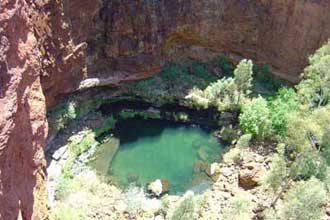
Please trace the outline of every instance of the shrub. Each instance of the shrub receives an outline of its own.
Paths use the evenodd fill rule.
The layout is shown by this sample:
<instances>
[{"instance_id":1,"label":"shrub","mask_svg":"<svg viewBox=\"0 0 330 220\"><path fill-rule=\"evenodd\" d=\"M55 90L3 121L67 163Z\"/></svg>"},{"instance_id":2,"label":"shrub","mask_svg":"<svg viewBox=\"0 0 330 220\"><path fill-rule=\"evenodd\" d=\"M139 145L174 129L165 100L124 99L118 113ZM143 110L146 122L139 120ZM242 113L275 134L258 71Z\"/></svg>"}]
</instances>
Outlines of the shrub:
<instances>
[{"instance_id":1,"label":"shrub","mask_svg":"<svg viewBox=\"0 0 330 220\"><path fill-rule=\"evenodd\" d=\"M54 131L58 131L64 128L65 128L66 123L71 120L76 118L77 116L77 108L75 102L71 100L70 100L63 103L61 104L52 109L49 113L49 117L55 121L50 125L56 130Z\"/></svg>"},{"instance_id":2,"label":"shrub","mask_svg":"<svg viewBox=\"0 0 330 220\"><path fill-rule=\"evenodd\" d=\"M109 116L111 117L106 118L106 119L103 123L102 127L94 129L93 131L96 137L97 137L105 133L106 132L107 132L114 128L117 120L112 116L114 115Z\"/></svg>"},{"instance_id":3,"label":"shrub","mask_svg":"<svg viewBox=\"0 0 330 220\"><path fill-rule=\"evenodd\" d=\"M278 190L287 180L286 180L289 176L289 171L283 154L279 153L278 154L274 154L272 158L272 164L271 169L267 174L266 179L265 177L264 183L267 187L271 187L274 192L277 192Z\"/></svg>"},{"instance_id":4,"label":"shrub","mask_svg":"<svg viewBox=\"0 0 330 220\"><path fill-rule=\"evenodd\" d=\"M306 150L299 155L301 155L299 159L294 162L292 166L292 170L293 174L301 179L307 180L313 176L314 176L319 179L322 180L324 179L326 175L327 167L324 160L318 151L310 150Z\"/></svg>"},{"instance_id":5,"label":"shrub","mask_svg":"<svg viewBox=\"0 0 330 220\"><path fill-rule=\"evenodd\" d=\"M252 75L252 61L242 60L238 65L235 71L235 78L227 78L225 77L215 82L210 84L207 88L203 90L195 88L190 91L189 95L185 97L190 101L190 105L195 107L202 108L215 107L220 111L233 110L238 108L242 98L249 93L249 88L251 87Z\"/></svg>"},{"instance_id":6,"label":"shrub","mask_svg":"<svg viewBox=\"0 0 330 220\"><path fill-rule=\"evenodd\" d=\"M316 107L320 106L325 105L330 102L330 42L329 42L323 46L315 52L316 53L309 58L309 66L307 67L302 75L303 79L297 87L299 96L300 96L303 102L308 103L310 107Z\"/></svg>"},{"instance_id":7,"label":"shrub","mask_svg":"<svg viewBox=\"0 0 330 220\"><path fill-rule=\"evenodd\" d=\"M241 152L242 150L236 147L235 148L231 148L228 152L223 155L223 159L225 163L229 164L231 163L238 164L240 162L241 158Z\"/></svg>"},{"instance_id":8,"label":"shrub","mask_svg":"<svg viewBox=\"0 0 330 220\"><path fill-rule=\"evenodd\" d=\"M232 64L230 62L228 58L224 55L220 55L218 58L218 62L217 60L218 65L226 77L227 76L232 76L233 74L234 68Z\"/></svg>"},{"instance_id":9,"label":"shrub","mask_svg":"<svg viewBox=\"0 0 330 220\"><path fill-rule=\"evenodd\" d=\"M236 147L241 149L248 148L250 144L251 138L252 140L252 135L250 134L245 134L241 136L238 141L236 145Z\"/></svg>"},{"instance_id":10,"label":"shrub","mask_svg":"<svg viewBox=\"0 0 330 220\"><path fill-rule=\"evenodd\" d=\"M175 113L175 112L173 113L174 121L178 121L185 122L189 121L189 115L187 113L183 112L179 112Z\"/></svg>"},{"instance_id":11,"label":"shrub","mask_svg":"<svg viewBox=\"0 0 330 220\"><path fill-rule=\"evenodd\" d=\"M280 89L276 97L270 99L268 103L268 107L270 111L270 119L272 123L272 127L275 133L281 135L279 136L285 137L287 133L288 121L288 116L293 112L298 110L299 106L299 105L295 91L292 89L283 88L285 89Z\"/></svg>"},{"instance_id":12,"label":"shrub","mask_svg":"<svg viewBox=\"0 0 330 220\"><path fill-rule=\"evenodd\" d=\"M171 215L170 220L193 220L197 219L195 216L195 212L196 212L198 207L197 206L195 199L193 195L188 195L178 206Z\"/></svg>"},{"instance_id":13,"label":"shrub","mask_svg":"<svg viewBox=\"0 0 330 220\"><path fill-rule=\"evenodd\" d=\"M83 137L83 139L78 138L75 136L72 138L71 138L69 146L70 153L73 158L75 158L85 151L93 145L98 143L95 139L95 133L90 131Z\"/></svg>"},{"instance_id":14,"label":"shrub","mask_svg":"<svg viewBox=\"0 0 330 220\"><path fill-rule=\"evenodd\" d=\"M238 194L230 200L230 207L226 210L224 215L225 219L240 220L248 220L252 219L253 215L253 205L250 199L250 195L248 193L244 192L241 192Z\"/></svg>"},{"instance_id":15,"label":"shrub","mask_svg":"<svg viewBox=\"0 0 330 220\"><path fill-rule=\"evenodd\" d=\"M313 178L307 181L302 181L298 183L288 191L285 197L284 203L284 207L279 210L280 220L320 220L322 211L321 207L326 201L326 192L323 185L319 180Z\"/></svg>"},{"instance_id":16,"label":"shrub","mask_svg":"<svg viewBox=\"0 0 330 220\"><path fill-rule=\"evenodd\" d=\"M190 91L189 95L185 97L190 101L190 105L201 108L216 107L219 111L223 111L228 109L232 109L236 103L237 97L237 92L235 83L233 78L224 78L215 82L210 84L204 91L196 88Z\"/></svg>"},{"instance_id":17,"label":"shrub","mask_svg":"<svg viewBox=\"0 0 330 220\"><path fill-rule=\"evenodd\" d=\"M249 60L243 59L237 66L235 70L234 71L234 77L235 83L239 92L239 94L249 94L250 92L251 84L252 80L253 68L253 64L251 60Z\"/></svg>"},{"instance_id":18,"label":"shrub","mask_svg":"<svg viewBox=\"0 0 330 220\"><path fill-rule=\"evenodd\" d=\"M120 110L119 117L120 117L124 119L135 118L152 119L160 119L161 117L160 112L156 112L140 111L129 109L125 109L121 111Z\"/></svg>"},{"instance_id":19,"label":"shrub","mask_svg":"<svg viewBox=\"0 0 330 220\"><path fill-rule=\"evenodd\" d=\"M216 77L208 72L208 71L202 63L195 61L191 64L192 73L195 77L200 78L204 80L205 80L205 82L209 83L217 80L217 77Z\"/></svg>"},{"instance_id":20,"label":"shrub","mask_svg":"<svg viewBox=\"0 0 330 220\"><path fill-rule=\"evenodd\" d=\"M236 102L238 96L237 92L237 88L235 82L233 78L224 78L214 83L212 83L204 90L204 94L207 100L208 98L210 105L216 107L219 111L223 111L228 109L232 109Z\"/></svg>"},{"instance_id":21,"label":"shrub","mask_svg":"<svg viewBox=\"0 0 330 220\"><path fill-rule=\"evenodd\" d=\"M81 209L69 207L65 204L61 204L62 205L58 205L60 206L56 208L55 213L56 217L61 220L82 220L86 219L86 215Z\"/></svg>"},{"instance_id":22,"label":"shrub","mask_svg":"<svg viewBox=\"0 0 330 220\"><path fill-rule=\"evenodd\" d=\"M275 78L274 75L268 65L264 65L260 67L254 66L253 71L253 83L256 88L257 83L258 84L259 84L264 88L270 92L277 91L283 83L281 80Z\"/></svg>"},{"instance_id":23,"label":"shrub","mask_svg":"<svg viewBox=\"0 0 330 220\"><path fill-rule=\"evenodd\" d=\"M261 97L259 97L254 99L250 102L244 105L243 104L242 112L239 117L239 120L240 126L244 132L245 133L250 133L256 138L260 140L270 136L272 132L271 126L271 120L269 119L270 115L269 110L267 107L267 102Z\"/></svg>"}]
</instances>

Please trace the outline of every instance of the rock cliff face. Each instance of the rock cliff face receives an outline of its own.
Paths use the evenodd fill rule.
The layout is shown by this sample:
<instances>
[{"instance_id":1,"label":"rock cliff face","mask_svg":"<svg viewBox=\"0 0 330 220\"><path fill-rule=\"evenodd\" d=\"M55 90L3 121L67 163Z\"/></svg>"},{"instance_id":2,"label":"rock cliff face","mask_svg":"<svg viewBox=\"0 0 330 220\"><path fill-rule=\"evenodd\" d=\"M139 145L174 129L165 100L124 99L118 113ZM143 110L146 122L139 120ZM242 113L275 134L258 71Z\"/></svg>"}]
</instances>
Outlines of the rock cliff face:
<instances>
[{"instance_id":1,"label":"rock cliff face","mask_svg":"<svg viewBox=\"0 0 330 220\"><path fill-rule=\"evenodd\" d=\"M234 61L246 57L253 59L257 63L270 65L276 74L291 81L297 81L299 75L306 63L306 57L322 44L330 35L330 12L330 2L317 0L270 0L203 0L199 1L189 0L185 1L177 0L141 1L84 1L64 1L53 6L51 20L53 33L50 39L51 43L47 49L52 55L52 63L56 63L57 68L51 68L50 75L43 78L43 84L48 102L51 106L57 98L71 91L87 86L108 85L115 85L124 80L131 80L147 76L156 72L167 61L175 61L181 58L208 59L222 53L227 53ZM86 80L99 77L99 82Z\"/></svg>"},{"instance_id":2,"label":"rock cliff face","mask_svg":"<svg viewBox=\"0 0 330 220\"><path fill-rule=\"evenodd\" d=\"M0 171L0 219L16 219L20 212L24 219L42 219L47 215L44 185L44 161L42 149L47 136L46 107L52 106L62 97L74 91L92 86L117 85L123 82L146 77L158 71L166 61L175 61L181 58L208 59L225 52L234 60L246 57L254 59L257 63L270 65L278 75L295 82L306 63L306 57L330 37L330 2L319 0L184 0L141 0L137 1L111 0L1 0L0 5Z\"/></svg>"},{"instance_id":3,"label":"rock cliff face","mask_svg":"<svg viewBox=\"0 0 330 220\"><path fill-rule=\"evenodd\" d=\"M0 4L0 220L16 220L20 216L24 219L43 219L47 214L45 183L45 174L44 170L45 164L43 153L48 128L46 118L46 111L45 98L42 91L40 80L40 76L42 72L42 63L43 55L41 51L44 35L46 30L44 25L46 16L43 9L45 1L22 1L2 0Z\"/></svg>"}]
</instances>

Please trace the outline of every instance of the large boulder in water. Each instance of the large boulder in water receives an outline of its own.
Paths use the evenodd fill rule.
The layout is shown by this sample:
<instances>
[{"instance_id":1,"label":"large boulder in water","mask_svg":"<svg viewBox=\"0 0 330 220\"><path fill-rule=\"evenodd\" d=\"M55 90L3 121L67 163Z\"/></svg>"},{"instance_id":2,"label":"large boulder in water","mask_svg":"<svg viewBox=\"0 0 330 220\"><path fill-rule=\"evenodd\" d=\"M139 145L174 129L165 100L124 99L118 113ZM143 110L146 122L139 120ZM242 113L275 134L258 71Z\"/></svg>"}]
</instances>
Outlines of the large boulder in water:
<instances>
[{"instance_id":1,"label":"large boulder in water","mask_svg":"<svg viewBox=\"0 0 330 220\"><path fill-rule=\"evenodd\" d=\"M152 194L155 196L159 197L161 195L169 191L170 184L169 181L165 180L158 179L152 182L147 185L147 190Z\"/></svg>"}]
</instances>

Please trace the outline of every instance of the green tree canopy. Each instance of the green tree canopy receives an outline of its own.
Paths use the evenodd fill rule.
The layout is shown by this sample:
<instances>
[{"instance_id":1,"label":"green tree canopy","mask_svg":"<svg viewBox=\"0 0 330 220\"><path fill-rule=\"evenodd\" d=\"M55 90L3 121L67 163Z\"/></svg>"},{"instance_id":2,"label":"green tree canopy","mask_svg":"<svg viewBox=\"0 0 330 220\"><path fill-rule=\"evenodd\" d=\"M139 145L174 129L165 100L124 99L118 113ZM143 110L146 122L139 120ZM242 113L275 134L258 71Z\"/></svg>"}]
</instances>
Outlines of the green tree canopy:
<instances>
[{"instance_id":1,"label":"green tree canopy","mask_svg":"<svg viewBox=\"0 0 330 220\"><path fill-rule=\"evenodd\" d=\"M308 103L311 107L315 107L324 105L330 102L330 40L329 42L316 51L314 55L309 58L309 66L305 70L303 74L303 78L297 87L298 93L301 97L304 102Z\"/></svg>"}]
</instances>

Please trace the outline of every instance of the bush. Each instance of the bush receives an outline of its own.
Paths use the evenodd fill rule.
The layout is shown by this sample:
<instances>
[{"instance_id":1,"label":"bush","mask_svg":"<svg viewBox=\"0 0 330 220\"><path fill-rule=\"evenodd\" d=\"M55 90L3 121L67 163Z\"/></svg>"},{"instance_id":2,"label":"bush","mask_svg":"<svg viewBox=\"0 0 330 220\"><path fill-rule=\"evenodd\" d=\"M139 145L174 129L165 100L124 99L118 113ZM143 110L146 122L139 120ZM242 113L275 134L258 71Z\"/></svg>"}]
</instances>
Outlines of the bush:
<instances>
[{"instance_id":1,"label":"bush","mask_svg":"<svg viewBox=\"0 0 330 220\"><path fill-rule=\"evenodd\" d=\"M253 205L250 199L250 195L248 193L244 192L241 192L238 194L230 200L230 207L226 210L224 215L225 219L238 220L251 220L253 216Z\"/></svg>"},{"instance_id":2,"label":"bush","mask_svg":"<svg viewBox=\"0 0 330 220\"><path fill-rule=\"evenodd\" d=\"M60 220L84 220L86 219L86 215L81 209L69 207L65 205L67 204L61 204L60 206L56 208L55 213L56 217Z\"/></svg>"},{"instance_id":3,"label":"bush","mask_svg":"<svg viewBox=\"0 0 330 220\"><path fill-rule=\"evenodd\" d=\"M277 91L280 87L282 84L281 80L275 78L274 75L268 65L264 65L260 67L254 66L253 71L253 75L254 81L253 83L255 87L257 85L255 84L260 84L266 89L271 91Z\"/></svg>"},{"instance_id":4,"label":"bush","mask_svg":"<svg viewBox=\"0 0 330 220\"><path fill-rule=\"evenodd\" d=\"M192 74L196 77L205 80L206 83L210 83L217 80L217 77L209 73L209 72L203 64L199 62L195 61L191 64L191 66Z\"/></svg>"},{"instance_id":5,"label":"bush","mask_svg":"<svg viewBox=\"0 0 330 220\"><path fill-rule=\"evenodd\" d=\"M302 181L298 183L293 187L289 190L285 196L284 203L284 207L279 210L280 220L320 220L321 218L322 209L321 207L326 201L326 192L323 185L319 180L313 178L305 182L306 181Z\"/></svg>"},{"instance_id":6,"label":"bush","mask_svg":"<svg viewBox=\"0 0 330 220\"><path fill-rule=\"evenodd\" d=\"M253 68L253 64L251 60L249 60L243 59L237 66L235 70L234 71L234 75L235 83L240 94L249 94L250 92L251 84L252 80Z\"/></svg>"},{"instance_id":7,"label":"bush","mask_svg":"<svg viewBox=\"0 0 330 220\"><path fill-rule=\"evenodd\" d=\"M292 171L295 176L299 177L299 179L303 179L306 180L314 176L319 179L322 180L324 179L326 175L327 167L324 160L321 156L319 152L312 150L305 150L307 151L301 153L302 157L301 155L298 161L297 159L293 165L293 169Z\"/></svg>"},{"instance_id":8,"label":"bush","mask_svg":"<svg viewBox=\"0 0 330 220\"><path fill-rule=\"evenodd\" d=\"M117 120L112 116L114 115L109 116L111 117L106 118L106 119L103 123L102 127L94 129L93 131L95 135L95 137L99 137L99 136L104 134L104 133L108 132L114 128Z\"/></svg>"},{"instance_id":9,"label":"bush","mask_svg":"<svg viewBox=\"0 0 330 220\"><path fill-rule=\"evenodd\" d=\"M59 131L64 128L68 121L72 120L76 118L78 114L77 113L77 108L75 102L74 102L71 100L61 104L52 109L49 113L49 117L53 120L53 124L52 122L51 125L55 130L55 131Z\"/></svg>"},{"instance_id":10,"label":"bush","mask_svg":"<svg viewBox=\"0 0 330 220\"><path fill-rule=\"evenodd\" d=\"M279 153L277 154L275 154L272 158L272 164L271 169L267 174L266 179L265 177L264 183L267 187L271 187L274 192L277 192L280 187L288 180L285 179L289 178L289 171L283 154Z\"/></svg>"},{"instance_id":11,"label":"bush","mask_svg":"<svg viewBox=\"0 0 330 220\"><path fill-rule=\"evenodd\" d=\"M197 206L195 199L193 195L189 195L181 202L171 215L170 220L197 220L195 213L196 212L198 207Z\"/></svg>"},{"instance_id":12,"label":"bush","mask_svg":"<svg viewBox=\"0 0 330 220\"><path fill-rule=\"evenodd\" d=\"M93 145L98 143L95 139L95 133L90 131L82 138L84 139L80 139L74 136L75 137L71 138L69 146L70 153L73 158L75 158L85 151Z\"/></svg>"},{"instance_id":13,"label":"bush","mask_svg":"<svg viewBox=\"0 0 330 220\"><path fill-rule=\"evenodd\" d=\"M272 127L275 133L283 137L287 136L288 118L289 114L293 112L298 111L299 107L299 105L295 91L292 89L282 88L284 89L280 89L278 93L275 97L270 99L268 103L268 107L270 111L270 119L272 123Z\"/></svg>"},{"instance_id":14,"label":"bush","mask_svg":"<svg viewBox=\"0 0 330 220\"><path fill-rule=\"evenodd\" d=\"M250 134L245 134L241 136L238 141L236 145L236 147L241 149L248 148L250 144L251 138L252 140L252 135Z\"/></svg>"},{"instance_id":15,"label":"bush","mask_svg":"<svg viewBox=\"0 0 330 220\"><path fill-rule=\"evenodd\" d=\"M329 42L316 51L314 55L309 58L309 66L305 70L303 74L303 79L297 87L299 96L300 96L303 102L308 103L310 107L317 107L328 104L330 100L330 40Z\"/></svg>"},{"instance_id":16,"label":"bush","mask_svg":"<svg viewBox=\"0 0 330 220\"><path fill-rule=\"evenodd\" d=\"M228 152L223 155L223 161L228 164L232 163L237 164L240 162L241 158L241 154L242 150L236 147L235 148L231 148Z\"/></svg>"},{"instance_id":17,"label":"bush","mask_svg":"<svg viewBox=\"0 0 330 220\"><path fill-rule=\"evenodd\" d=\"M189 104L194 107L203 108L215 107L220 111L232 110L237 109L243 100L245 100L245 95L249 94L249 90L251 86L252 76L252 61L242 60L238 65L235 71L235 78L227 78L225 77L213 83L212 83L203 90L195 88L191 90L189 94L185 98L189 100Z\"/></svg>"},{"instance_id":18,"label":"bush","mask_svg":"<svg viewBox=\"0 0 330 220\"><path fill-rule=\"evenodd\" d=\"M267 106L267 102L261 97L252 100L250 103L243 105L242 112L239 117L239 120L240 126L244 132L245 133L249 133L259 140L261 140L265 138L270 136L272 132L270 116L269 108L268 110Z\"/></svg>"},{"instance_id":19,"label":"bush","mask_svg":"<svg viewBox=\"0 0 330 220\"><path fill-rule=\"evenodd\" d=\"M129 109L124 109L119 113L119 117L124 119L135 118L152 119L160 119L161 117L160 112L156 112L140 111Z\"/></svg>"},{"instance_id":20,"label":"bush","mask_svg":"<svg viewBox=\"0 0 330 220\"><path fill-rule=\"evenodd\" d=\"M212 83L204 90L196 89L196 88L190 91L189 95L185 97L190 101L190 105L199 108L203 108L205 109L209 107L216 107L219 111L223 111L231 109L235 106L237 98L238 97L235 83L233 78L224 78L216 82Z\"/></svg>"},{"instance_id":21,"label":"bush","mask_svg":"<svg viewBox=\"0 0 330 220\"><path fill-rule=\"evenodd\" d=\"M173 115L174 121L183 122L188 122L189 120L189 115L187 113L183 112L175 112L171 115Z\"/></svg>"},{"instance_id":22,"label":"bush","mask_svg":"<svg viewBox=\"0 0 330 220\"><path fill-rule=\"evenodd\" d=\"M217 63L220 69L221 69L225 76L232 76L233 74L234 68L232 64L230 62L228 58L224 55L220 55L218 58L218 59Z\"/></svg>"}]
</instances>

